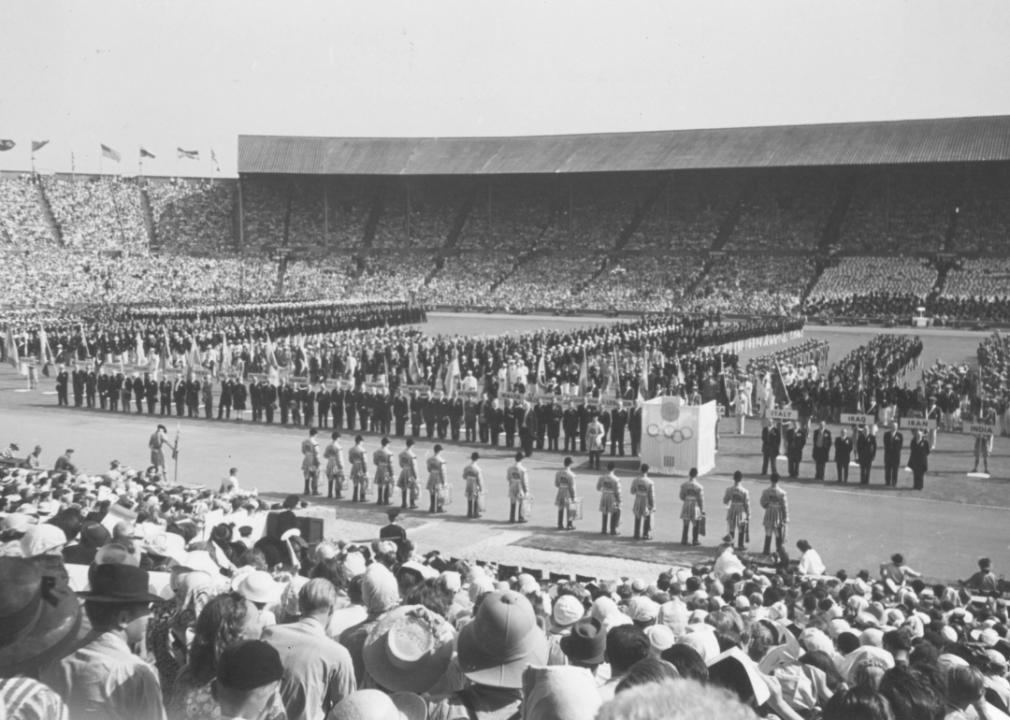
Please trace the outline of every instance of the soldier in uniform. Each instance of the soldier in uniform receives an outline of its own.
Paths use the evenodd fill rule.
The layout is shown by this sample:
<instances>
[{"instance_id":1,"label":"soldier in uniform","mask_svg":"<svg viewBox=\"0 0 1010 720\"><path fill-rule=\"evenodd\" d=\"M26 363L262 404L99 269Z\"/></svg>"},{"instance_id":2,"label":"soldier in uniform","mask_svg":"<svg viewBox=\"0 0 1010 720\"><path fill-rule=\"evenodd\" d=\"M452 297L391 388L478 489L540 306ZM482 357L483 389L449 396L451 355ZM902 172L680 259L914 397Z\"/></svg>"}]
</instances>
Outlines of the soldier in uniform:
<instances>
[{"instance_id":1,"label":"soldier in uniform","mask_svg":"<svg viewBox=\"0 0 1010 720\"><path fill-rule=\"evenodd\" d=\"M742 474L739 470L734 473L733 478L734 482L733 486L727 489L724 495L724 503L727 507L727 518L729 542L732 543L735 535L737 539L737 548L741 550L745 549L745 538L750 522L750 499L748 490L742 486Z\"/></svg>"},{"instance_id":2,"label":"soldier in uniform","mask_svg":"<svg viewBox=\"0 0 1010 720\"><path fill-rule=\"evenodd\" d=\"M835 441L835 461L838 479L837 482L848 482L849 466L853 449L853 443L852 438L848 437L845 429L843 427L840 431L840 435Z\"/></svg>"},{"instance_id":3,"label":"soldier in uniform","mask_svg":"<svg viewBox=\"0 0 1010 720\"><path fill-rule=\"evenodd\" d=\"M305 481L304 495L319 495L318 483L320 463L320 455L318 443L316 436L318 431L314 428L309 430L309 437L304 440L301 445L301 449L303 456L302 468Z\"/></svg>"},{"instance_id":4,"label":"soldier in uniform","mask_svg":"<svg viewBox=\"0 0 1010 720\"><path fill-rule=\"evenodd\" d=\"M785 491L779 487L779 476L776 472L770 476L771 486L764 490L760 499L760 505L765 511L764 520L765 538L763 554L767 555L771 554L771 544L774 536L777 549L782 546L786 539L786 527L788 523L788 503Z\"/></svg>"},{"instance_id":5,"label":"soldier in uniform","mask_svg":"<svg viewBox=\"0 0 1010 720\"><path fill-rule=\"evenodd\" d=\"M359 435L355 437L355 443L348 453L348 459L351 466L351 481L353 485L353 489L352 502L364 502L366 497L368 482L366 453L362 445L363 441L363 437Z\"/></svg>"},{"instance_id":6,"label":"soldier in uniform","mask_svg":"<svg viewBox=\"0 0 1010 720\"><path fill-rule=\"evenodd\" d=\"M328 498L342 499L345 482L345 467L342 448L339 443L340 433L335 431L331 433L331 442L324 451L324 457L327 461L326 472L328 483Z\"/></svg>"},{"instance_id":7,"label":"soldier in uniform","mask_svg":"<svg viewBox=\"0 0 1010 720\"><path fill-rule=\"evenodd\" d=\"M597 490L601 492L600 509L602 516L602 527L601 534L607 535L609 522L609 534L615 536L620 535L619 529L621 510L621 483L614 471L616 465L612 462L608 462L608 474L600 477L597 483Z\"/></svg>"},{"instance_id":8,"label":"soldier in uniform","mask_svg":"<svg viewBox=\"0 0 1010 720\"><path fill-rule=\"evenodd\" d=\"M476 519L481 517L480 508L480 495L484 492L483 483L482 472L477 463L480 456L478 452L471 453L471 463L464 468L463 473L463 478L465 482L465 491L467 499L467 518L471 518Z\"/></svg>"},{"instance_id":9,"label":"soldier in uniform","mask_svg":"<svg viewBox=\"0 0 1010 720\"><path fill-rule=\"evenodd\" d=\"M419 490L417 467L417 458L412 449L415 443L414 438L407 438L406 447L398 456L400 472L397 484L402 493L401 507L405 509L408 505L408 496L410 509L416 509Z\"/></svg>"},{"instance_id":10,"label":"soldier in uniform","mask_svg":"<svg viewBox=\"0 0 1010 720\"><path fill-rule=\"evenodd\" d=\"M433 447L434 455L427 459L426 465L428 473L427 488L430 498L429 512L433 514L446 512L444 508L444 489L447 483L444 457L441 456L442 447L439 443Z\"/></svg>"},{"instance_id":11,"label":"soldier in uniform","mask_svg":"<svg viewBox=\"0 0 1010 720\"><path fill-rule=\"evenodd\" d=\"M420 395L417 391L414 391L410 400L411 437L415 438L419 437L422 423L423 410L426 399Z\"/></svg>"},{"instance_id":12,"label":"soldier in uniform","mask_svg":"<svg viewBox=\"0 0 1010 720\"><path fill-rule=\"evenodd\" d=\"M655 510L655 504L654 481L648 476L649 468L648 464L643 463L640 467L641 475L633 480L630 489L630 494L634 497L633 512L635 518L634 533L635 539L651 540L651 517Z\"/></svg>"},{"instance_id":13,"label":"soldier in uniform","mask_svg":"<svg viewBox=\"0 0 1010 720\"><path fill-rule=\"evenodd\" d=\"M56 388L58 399L58 406L68 406L68 389L69 375L65 368L61 363L56 378ZM104 402L101 407L104 409Z\"/></svg>"},{"instance_id":14,"label":"soldier in uniform","mask_svg":"<svg viewBox=\"0 0 1010 720\"><path fill-rule=\"evenodd\" d=\"M410 413L409 402L400 389L398 389L393 404L393 413L395 425L395 435L402 438L405 434L407 420Z\"/></svg>"},{"instance_id":15,"label":"soldier in uniform","mask_svg":"<svg viewBox=\"0 0 1010 720\"><path fill-rule=\"evenodd\" d=\"M683 503L682 511L680 516L683 522L682 541L683 546L688 544L689 531L691 531L691 545L699 546L700 523L705 514L704 505L704 490L697 478L697 468L691 468L689 472L689 479L680 486L680 498Z\"/></svg>"},{"instance_id":16,"label":"soldier in uniform","mask_svg":"<svg viewBox=\"0 0 1010 720\"><path fill-rule=\"evenodd\" d=\"M898 477L898 471L901 461L901 454L903 447L903 435L898 428L898 422L893 420L890 424L890 428L883 436L884 454L885 478L885 486L896 486Z\"/></svg>"},{"instance_id":17,"label":"soldier in uniform","mask_svg":"<svg viewBox=\"0 0 1010 720\"><path fill-rule=\"evenodd\" d=\"M558 529L575 530L574 521L571 515L570 504L577 501L576 482L575 476L571 469L573 461L571 457L565 457L564 462L564 467L555 474L555 485L557 492L555 503L558 509Z\"/></svg>"},{"instance_id":18,"label":"soldier in uniform","mask_svg":"<svg viewBox=\"0 0 1010 720\"><path fill-rule=\"evenodd\" d=\"M621 400L617 400L618 404L610 413L611 421L610 444L610 456L618 454L623 457L625 453L624 441L625 437L625 431L628 421L628 411L624 408Z\"/></svg>"},{"instance_id":19,"label":"soldier in uniform","mask_svg":"<svg viewBox=\"0 0 1010 720\"><path fill-rule=\"evenodd\" d=\"M826 427L825 421L821 420L818 427L814 432L813 436L812 457L815 463L815 478L819 480L825 480L825 468L830 456L832 445L832 434Z\"/></svg>"},{"instance_id":20,"label":"soldier in uniform","mask_svg":"<svg viewBox=\"0 0 1010 720\"><path fill-rule=\"evenodd\" d=\"M860 469L860 483L866 485L870 483L872 464L876 454L877 446L875 435L869 432L867 426L860 426L858 436L856 440L856 454Z\"/></svg>"},{"instance_id":21,"label":"soldier in uniform","mask_svg":"<svg viewBox=\"0 0 1010 720\"><path fill-rule=\"evenodd\" d=\"M594 413L590 422L586 433L588 445L589 459L589 469L600 469L600 460L604 447L604 443L605 430Z\"/></svg>"},{"instance_id":22,"label":"soldier in uniform","mask_svg":"<svg viewBox=\"0 0 1010 720\"><path fill-rule=\"evenodd\" d=\"M573 402L569 402L568 408L564 410L562 421L563 428L565 436L565 452L575 452L578 446L579 424L579 418L578 413Z\"/></svg>"},{"instance_id":23,"label":"soldier in uniform","mask_svg":"<svg viewBox=\"0 0 1010 720\"><path fill-rule=\"evenodd\" d=\"M510 523L527 523L523 513L523 501L528 495L528 487L527 470L522 464L525 455L520 451L515 454L515 464L507 469L508 490L510 501Z\"/></svg>"},{"instance_id":24,"label":"soldier in uniform","mask_svg":"<svg viewBox=\"0 0 1010 720\"><path fill-rule=\"evenodd\" d=\"M916 429L910 444L910 450L909 459L907 465L913 474L913 488L921 491L923 488L924 474L928 469L928 456L930 452L930 445L927 440L923 437L921 430Z\"/></svg>"},{"instance_id":25,"label":"soldier in uniform","mask_svg":"<svg viewBox=\"0 0 1010 720\"><path fill-rule=\"evenodd\" d=\"M770 466L772 474L777 473L777 468L776 464L781 438L781 433L779 421L777 419L774 424L767 426L762 429L762 450L763 454L762 475L767 474Z\"/></svg>"},{"instance_id":26,"label":"soldier in uniform","mask_svg":"<svg viewBox=\"0 0 1010 720\"><path fill-rule=\"evenodd\" d=\"M376 467L375 471L374 482L377 492L376 505L391 505L391 492L393 480L393 472L392 463L393 453L388 448L389 441L388 437L382 437L379 448L373 454L373 461Z\"/></svg>"},{"instance_id":27,"label":"soldier in uniform","mask_svg":"<svg viewBox=\"0 0 1010 720\"><path fill-rule=\"evenodd\" d=\"M546 411L547 421L547 429L548 451L558 451L561 432L562 421L564 416L564 411L561 406L560 401L560 397L556 396L553 402Z\"/></svg>"}]
</instances>

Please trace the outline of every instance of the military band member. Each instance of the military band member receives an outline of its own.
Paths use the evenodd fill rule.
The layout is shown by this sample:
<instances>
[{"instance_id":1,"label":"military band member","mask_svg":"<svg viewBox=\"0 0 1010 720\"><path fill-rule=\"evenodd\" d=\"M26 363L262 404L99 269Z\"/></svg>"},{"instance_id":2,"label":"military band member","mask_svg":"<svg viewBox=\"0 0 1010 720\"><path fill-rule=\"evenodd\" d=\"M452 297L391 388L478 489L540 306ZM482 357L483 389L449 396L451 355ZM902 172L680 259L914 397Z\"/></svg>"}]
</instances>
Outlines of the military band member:
<instances>
[{"instance_id":1,"label":"military band member","mask_svg":"<svg viewBox=\"0 0 1010 720\"><path fill-rule=\"evenodd\" d=\"M471 463L464 468L463 473L463 478L465 482L465 491L467 499L467 517L476 519L481 517L480 510L480 496L484 492L483 483L482 472L477 463L480 457L478 452L471 453Z\"/></svg>"},{"instance_id":2,"label":"military band member","mask_svg":"<svg viewBox=\"0 0 1010 720\"><path fill-rule=\"evenodd\" d=\"M773 425L766 426L762 430L762 450L763 454L762 475L767 475L770 466L772 474L777 474L777 459L781 437L780 421L776 420Z\"/></svg>"},{"instance_id":3,"label":"military band member","mask_svg":"<svg viewBox=\"0 0 1010 720\"><path fill-rule=\"evenodd\" d=\"M529 490L528 486L527 469L521 464L524 457L523 452L516 452L515 457L515 464L507 469L508 490L510 501L510 523L527 523L523 510L523 500L527 497Z\"/></svg>"},{"instance_id":4,"label":"military band member","mask_svg":"<svg viewBox=\"0 0 1010 720\"><path fill-rule=\"evenodd\" d=\"M832 445L832 434L826 427L825 421L821 420L813 435L812 457L815 463L815 479L821 480L825 480L825 468L830 456Z\"/></svg>"},{"instance_id":5,"label":"military band member","mask_svg":"<svg viewBox=\"0 0 1010 720\"><path fill-rule=\"evenodd\" d=\"M316 436L318 431L314 428L309 430L309 437L302 441L301 449L303 456L302 468L305 480L305 488L302 494L319 496L318 484L320 464L320 454L318 442Z\"/></svg>"},{"instance_id":6,"label":"military band member","mask_svg":"<svg viewBox=\"0 0 1010 720\"><path fill-rule=\"evenodd\" d=\"M597 483L597 490L601 492L600 509L602 516L602 527L601 534L607 535L609 522L609 534L615 536L620 535L619 529L621 510L621 483L614 471L616 465L610 461L607 466L608 474L600 477Z\"/></svg>"},{"instance_id":7,"label":"military band member","mask_svg":"<svg viewBox=\"0 0 1010 720\"><path fill-rule=\"evenodd\" d=\"M558 509L558 529L575 530L574 521L571 515L570 504L577 501L576 482L575 474L571 471L572 457L565 457L564 462L564 467L555 474L555 485L557 492L555 504Z\"/></svg>"},{"instance_id":8,"label":"military band member","mask_svg":"<svg viewBox=\"0 0 1010 720\"><path fill-rule=\"evenodd\" d=\"M634 518L635 539L640 539L651 540L651 517L655 510L655 501L654 482L648 475L650 465L642 463L640 467L641 475L633 480L630 489L630 493L634 498L633 510Z\"/></svg>"},{"instance_id":9,"label":"military band member","mask_svg":"<svg viewBox=\"0 0 1010 720\"><path fill-rule=\"evenodd\" d=\"M444 489L447 485L445 461L441 454L443 448L439 443L433 447L434 455L427 459L426 465L428 473L427 488L430 498L429 513L444 513Z\"/></svg>"},{"instance_id":10,"label":"military band member","mask_svg":"<svg viewBox=\"0 0 1010 720\"><path fill-rule=\"evenodd\" d=\"M352 502L365 502L368 487L367 462L365 451L362 445L363 441L363 437L359 435L355 437L355 444L348 452L348 459L351 466L351 480L353 487Z\"/></svg>"},{"instance_id":11,"label":"military band member","mask_svg":"<svg viewBox=\"0 0 1010 720\"><path fill-rule=\"evenodd\" d=\"M602 424L597 416L594 413L587 429L587 444L589 455L589 465L590 469L600 469L601 456L604 448L604 439L606 432Z\"/></svg>"},{"instance_id":12,"label":"military band member","mask_svg":"<svg viewBox=\"0 0 1010 720\"><path fill-rule=\"evenodd\" d=\"M691 544L695 546L700 545L699 537L700 533L700 524L705 515L704 500L704 490L697 478L697 468L691 468L689 472L689 479L681 485L679 497L683 503L681 517L683 522L682 539L682 544L687 546L690 531Z\"/></svg>"},{"instance_id":13,"label":"military band member","mask_svg":"<svg viewBox=\"0 0 1010 720\"><path fill-rule=\"evenodd\" d=\"M167 446L173 450L173 458L177 447L168 442L167 437L167 428L163 425L159 424L149 440L150 458L151 465L159 470L164 476L166 473L166 466L165 457L162 447Z\"/></svg>"},{"instance_id":14,"label":"military band member","mask_svg":"<svg viewBox=\"0 0 1010 720\"><path fill-rule=\"evenodd\" d=\"M416 509L419 492L417 465L417 458L412 449L415 443L414 438L407 438L406 447L398 456L400 472L397 484L402 493L401 508L408 508L408 499L410 509Z\"/></svg>"},{"instance_id":15,"label":"military band member","mask_svg":"<svg viewBox=\"0 0 1010 720\"><path fill-rule=\"evenodd\" d=\"M342 499L345 482L345 467L342 448L339 443L340 433L335 431L331 435L331 442L324 451L324 457L327 461L326 473L328 482L328 498Z\"/></svg>"},{"instance_id":16,"label":"military band member","mask_svg":"<svg viewBox=\"0 0 1010 720\"><path fill-rule=\"evenodd\" d=\"M930 445L923 435L920 429L915 429L913 438L910 444L910 452L907 467L913 472L913 488L921 491L923 488L924 474L928 469L928 458L930 451Z\"/></svg>"},{"instance_id":17,"label":"military band member","mask_svg":"<svg viewBox=\"0 0 1010 720\"><path fill-rule=\"evenodd\" d=\"M749 491L741 485L743 474L738 470L733 475L734 485L726 490L723 501L727 508L727 518L729 542L732 543L735 535L737 537L737 549L745 549L745 540L749 526L751 512Z\"/></svg>"},{"instance_id":18,"label":"military band member","mask_svg":"<svg viewBox=\"0 0 1010 720\"><path fill-rule=\"evenodd\" d=\"M884 450L885 486L896 486L898 477L898 471L901 461L901 455L904 440L903 435L898 428L898 422L893 420L890 424L890 428L884 435L883 440Z\"/></svg>"},{"instance_id":19,"label":"military band member","mask_svg":"<svg viewBox=\"0 0 1010 720\"><path fill-rule=\"evenodd\" d=\"M765 510L764 519L765 539L763 551L765 555L771 554L771 544L774 536L776 546L776 550L783 545L786 539L786 527L788 523L788 503L785 491L779 487L779 477L777 473L773 473L770 478L771 486L765 489L760 498L760 505Z\"/></svg>"},{"instance_id":20,"label":"military band member","mask_svg":"<svg viewBox=\"0 0 1010 720\"><path fill-rule=\"evenodd\" d=\"M388 448L389 440L386 436L380 440L380 448L373 453L373 461L376 467L374 481L377 492L376 504L383 505L391 505L390 499L393 480L393 472L392 463L393 453Z\"/></svg>"}]
</instances>

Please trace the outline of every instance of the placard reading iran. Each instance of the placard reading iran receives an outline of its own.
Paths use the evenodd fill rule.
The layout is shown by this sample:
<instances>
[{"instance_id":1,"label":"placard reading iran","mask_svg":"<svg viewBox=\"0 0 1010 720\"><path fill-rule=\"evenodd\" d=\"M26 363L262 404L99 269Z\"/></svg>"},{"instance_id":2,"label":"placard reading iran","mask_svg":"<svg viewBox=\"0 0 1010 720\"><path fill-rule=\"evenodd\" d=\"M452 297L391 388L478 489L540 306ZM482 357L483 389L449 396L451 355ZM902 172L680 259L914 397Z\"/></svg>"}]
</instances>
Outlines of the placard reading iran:
<instances>
[{"instance_id":1,"label":"placard reading iran","mask_svg":"<svg viewBox=\"0 0 1010 720\"><path fill-rule=\"evenodd\" d=\"M901 418L899 422L899 427L903 429L909 429L932 430L937 428L937 423L936 419L916 418Z\"/></svg>"},{"instance_id":2,"label":"placard reading iran","mask_svg":"<svg viewBox=\"0 0 1010 720\"><path fill-rule=\"evenodd\" d=\"M843 424L866 425L872 424L875 420L872 415L848 413L842 413L840 417L840 423Z\"/></svg>"},{"instance_id":3,"label":"placard reading iran","mask_svg":"<svg viewBox=\"0 0 1010 720\"><path fill-rule=\"evenodd\" d=\"M988 436L997 434L996 426L992 425L978 424L967 424L962 427L962 432L969 434Z\"/></svg>"},{"instance_id":4,"label":"placard reading iran","mask_svg":"<svg viewBox=\"0 0 1010 720\"><path fill-rule=\"evenodd\" d=\"M770 409L768 412L768 417L772 419L789 420L798 420L798 411L791 409Z\"/></svg>"},{"instance_id":5,"label":"placard reading iran","mask_svg":"<svg viewBox=\"0 0 1010 720\"><path fill-rule=\"evenodd\" d=\"M404 384L400 385L400 389L408 393L412 392L425 393L429 393L431 390L429 386L424 384Z\"/></svg>"}]
</instances>

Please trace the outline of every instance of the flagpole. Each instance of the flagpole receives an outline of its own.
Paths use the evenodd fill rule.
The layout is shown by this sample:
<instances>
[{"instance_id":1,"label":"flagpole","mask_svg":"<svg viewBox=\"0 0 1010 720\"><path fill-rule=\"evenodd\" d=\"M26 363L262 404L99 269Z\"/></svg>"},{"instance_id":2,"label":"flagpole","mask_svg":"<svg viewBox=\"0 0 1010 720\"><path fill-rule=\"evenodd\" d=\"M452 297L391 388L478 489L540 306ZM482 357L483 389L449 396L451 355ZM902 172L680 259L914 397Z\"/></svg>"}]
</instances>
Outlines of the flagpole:
<instances>
[{"instance_id":1,"label":"flagpole","mask_svg":"<svg viewBox=\"0 0 1010 720\"><path fill-rule=\"evenodd\" d=\"M177 422L177 428L176 441L173 449L174 471L174 484L178 485L178 467L179 445L181 423Z\"/></svg>"}]
</instances>

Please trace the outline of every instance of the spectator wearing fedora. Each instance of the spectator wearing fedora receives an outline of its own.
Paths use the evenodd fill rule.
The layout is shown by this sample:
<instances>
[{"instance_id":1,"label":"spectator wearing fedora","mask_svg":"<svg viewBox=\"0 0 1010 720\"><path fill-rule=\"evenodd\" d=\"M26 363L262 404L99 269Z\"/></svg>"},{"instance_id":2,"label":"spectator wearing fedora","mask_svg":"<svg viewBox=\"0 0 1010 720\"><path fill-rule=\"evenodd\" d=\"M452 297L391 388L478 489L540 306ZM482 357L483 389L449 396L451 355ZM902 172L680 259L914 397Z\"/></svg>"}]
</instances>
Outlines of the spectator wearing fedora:
<instances>
[{"instance_id":1,"label":"spectator wearing fedora","mask_svg":"<svg viewBox=\"0 0 1010 720\"><path fill-rule=\"evenodd\" d=\"M607 635L599 619L592 617L584 617L576 622L569 633L560 639L560 646L570 665L586 669L595 677L598 668L604 661Z\"/></svg>"},{"instance_id":2,"label":"spectator wearing fedora","mask_svg":"<svg viewBox=\"0 0 1010 720\"><path fill-rule=\"evenodd\" d=\"M279 653L284 670L280 682L280 691L289 720L322 720L335 705L353 692L356 686L354 669L347 649L326 635L326 628L337 601L336 590L331 582L323 578L316 578L305 584L300 591L298 601L301 619L295 623L270 627L264 630L263 639Z\"/></svg>"},{"instance_id":3,"label":"spectator wearing fedora","mask_svg":"<svg viewBox=\"0 0 1010 720\"><path fill-rule=\"evenodd\" d=\"M457 642L458 662L463 673L473 684L466 689L456 692L443 700L429 704L428 720L452 720L474 717L510 717L518 712L522 700L523 672L528 664L546 665L548 657L547 638L537 624L534 608L523 595L511 590L504 590L487 595L480 604L474 620L461 629Z\"/></svg>"},{"instance_id":4,"label":"spectator wearing fedora","mask_svg":"<svg viewBox=\"0 0 1010 720\"><path fill-rule=\"evenodd\" d=\"M279 687L284 671L280 655L274 647L262 640L244 640L231 645L224 649L218 660L217 675L212 685L212 695L220 707L222 718L257 718L265 716Z\"/></svg>"},{"instance_id":5,"label":"spectator wearing fedora","mask_svg":"<svg viewBox=\"0 0 1010 720\"><path fill-rule=\"evenodd\" d=\"M69 708L71 717L100 717L112 720L164 720L165 716L159 679L155 668L133 654L129 646L144 639L151 602L159 602L161 598L148 592L149 576L147 571L127 564L104 564L95 566L90 573L91 591L77 594L84 599L84 608L92 628L80 647L67 656L53 662L42 671L41 679L61 696Z\"/></svg>"}]
</instances>

